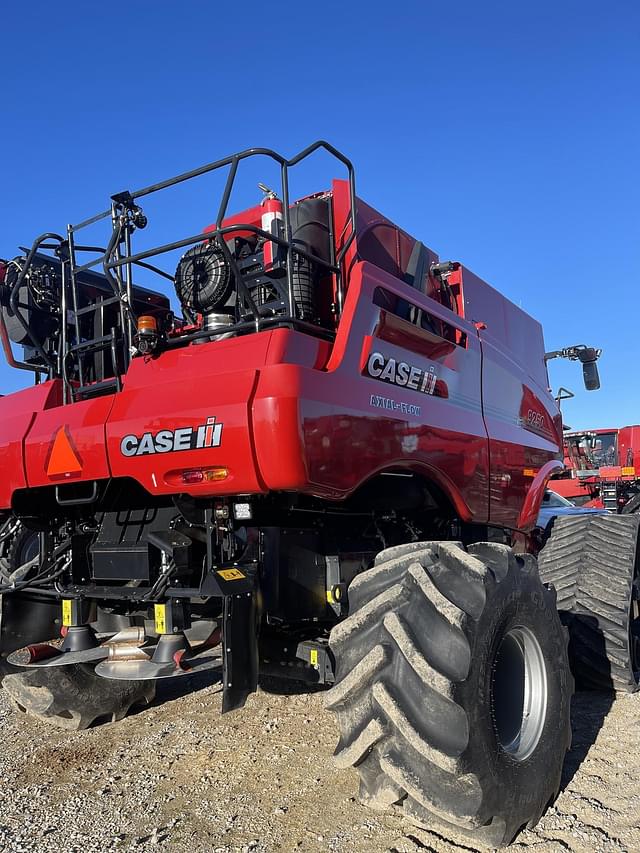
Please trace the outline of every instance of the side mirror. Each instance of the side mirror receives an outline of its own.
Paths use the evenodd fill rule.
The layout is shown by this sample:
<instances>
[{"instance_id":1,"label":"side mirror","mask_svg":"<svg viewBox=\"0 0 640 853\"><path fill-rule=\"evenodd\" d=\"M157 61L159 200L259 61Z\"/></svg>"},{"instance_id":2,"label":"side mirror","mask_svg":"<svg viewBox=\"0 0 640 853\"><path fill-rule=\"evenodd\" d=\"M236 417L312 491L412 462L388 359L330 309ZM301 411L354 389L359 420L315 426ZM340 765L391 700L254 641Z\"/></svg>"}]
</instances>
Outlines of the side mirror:
<instances>
[{"instance_id":1,"label":"side mirror","mask_svg":"<svg viewBox=\"0 0 640 853\"><path fill-rule=\"evenodd\" d=\"M590 348L579 352L579 357L582 364L584 385L586 389L590 391L600 389L600 384L599 373L596 359L597 359L596 351ZM589 359L587 356L588 354L594 354Z\"/></svg>"},{"instance_id":2,"label":"side mirror","mask_svg":"<svg viewBox=\"0 0 640 853\"><path fill-rule=\"evenodd\" d=\"M554 358L566 358L570 360L578 360L582 363L583 369L583 377L586 390L596 390L600 388L600 382L598 370L596 362L603 350L591 347L588 347L583 344L579 344L574 346L546 353L544 357L545 363Z\"/></svg>"}]
</instances>

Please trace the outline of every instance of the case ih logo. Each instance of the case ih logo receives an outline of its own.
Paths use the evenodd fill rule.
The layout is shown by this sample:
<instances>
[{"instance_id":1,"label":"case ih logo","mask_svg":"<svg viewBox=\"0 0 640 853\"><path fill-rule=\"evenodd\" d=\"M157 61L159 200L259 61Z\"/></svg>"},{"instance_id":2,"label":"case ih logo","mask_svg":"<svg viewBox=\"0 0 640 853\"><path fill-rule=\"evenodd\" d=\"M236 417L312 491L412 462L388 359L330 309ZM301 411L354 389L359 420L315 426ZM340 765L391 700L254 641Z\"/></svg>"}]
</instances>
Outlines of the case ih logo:
<instances>
[{"instance_id":1,"label":"case ih logo","mask_svg":"<svg viewBox=\"0 0 640 853\"><path fill-rule=\"evenodd\" d=\"M221 444L222 423L215 424L215 417L208 417L206 423L195 427L187 427L174 430L161 430L155 433L147 432L140 437L132 434L124 437L121 442L120 449L122 454L127 457L170 452L217 447Z\"/></svg>"},{"instance_id":2,"label":"case ih logo","mask_svg":"<svg viewBox=\"0 0 640 853\"><path fill-rule=\"evenodd\" d=\"M421 392L432 396L435 390L437 377L432 367L427 371L401 361L397 362L394 358L388 358L379 352L375 351L369 356L366 367L367 376L398 386Z\"/></svg>"}]
</instances>

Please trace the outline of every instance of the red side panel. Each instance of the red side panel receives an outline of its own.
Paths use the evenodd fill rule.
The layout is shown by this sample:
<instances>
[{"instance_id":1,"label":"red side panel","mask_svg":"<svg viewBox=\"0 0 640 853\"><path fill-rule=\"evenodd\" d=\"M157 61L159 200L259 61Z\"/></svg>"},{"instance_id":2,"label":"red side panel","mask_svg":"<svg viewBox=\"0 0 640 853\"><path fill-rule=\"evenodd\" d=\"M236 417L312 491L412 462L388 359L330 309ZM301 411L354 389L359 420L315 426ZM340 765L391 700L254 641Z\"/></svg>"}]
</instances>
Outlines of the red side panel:
<instances>
[{"instance_id":1,"label":"red side panel","mask_svg":"<svg viewBox=\"0 0 640 853\"><path fill-rule=\"evenodd\" d=\"M541 469L551 460L560 459L561 437L556 433L555 403L549 394L533 382L530 377L493 344L489 335L483 335L483 391L485 420L490 440L491 478L490 518L497 525L516 528L525 497Z\"/></svg>"},{"instance_id":2,"label":"red side panel","mask_svg":"<svg viewBox=\"0 0 640 853\"><path fill-rule=\"evenodd\" d=\"M51 404L55 404L59 401L61 384L55 381L40 384L0 399L0 470L3 474L0 478L0 509L10 509L12 495L15 490L25 488L27 484L23 454L23 443L36 412Z\"/></svg>"},{"instance_id":3,"label":"red side panel","mask_svg":"<svg viewBox=\"0 0 640 853\"><path fill-rule=\"evenodd\" d=\"M308 491L309 476L306 463L306 452L301 424L299 396L302 392L303 379L309 372L295 365L280 364L261 371L254 403L252 416L257 462L266 486L269 490Z\"/></svg>"},{"instance_id":4,"label":"red side panel","mask_svg":"<svg viewBox=\"0 0 640 853\"><path fill-rule=\"evenodd\" d=\"M636 477L640 477L640 426L634 425L621 428L618 435L618 451L620 464L623 469L627 469L624 473L625 476Z\"/></svg>"},{"instance_id":5,"label":"red side panel","mask_svg":"<svg viewBox=\"0 0 640 853\"><path fill-rule=\"evenodd\" d=\"M123 390L116 395L107 427L107 443L110 466L113 477L132 477L152 494L187 492L194 495L264 492L256 466L251 438L250 407L256 382L257 368L265 363L272 333L266 332L245 337L196 345L168 351L157 358L135 359L129 368ZM216 467L228 469L228 477L218 482L182 483L183 471ZM211 421L218 430L215 441L210 446L190 449L188 431L194 433ZM166 431L180 432L172 448ZM185 437L184 449L173 449L181 444L180 436ZM158 433L163 433L163 444L157 444ZM149 453L155 442L157 450Z\"/></svg>"},{"instance_id":6,"label":"red side panel","mask_svg":"<svg viewBox=\"0 0 640 853\"><path fill-rule=\"evenodd\" d=\"M541 498L545 485L538 476L541 471L550 472L562 466L544 467L552 460L561 459L562 437L559 409L548 388L544 365L542 332L539 324L516 306L506 300L478 277L464 270L465 293L471 319L481 324L480 330L483 352L483 370L482 387L484 416L490 442L491 484L490 503L490 520L495 524L511 528L520 527L524 518L535 520L538 507L531 504L524 512L523 502L530 504L529 491Z\"/></svg>"},{"instance_id":7,"label":"red side panel","mask_svg":"<svg viewBox=\"0 0 640 853\"><path fill-rule=\"evenodd\" d=\"M572 501L577 498L580 499L589 498L590 492L587 483L582 483L578 478L572 477L554 479L549 482L548 487L554 492Z\"/></svg>"},{"instance_id":8,"label":"red side panel","mask_svg":"<svg viewBox=\"0 0 640 853\"><path fill-rule=\"evenodd\" d=\"M542 504L544 493L551 477L558 474L563 469L563 465L561 461L557 459L551 459L542 465L535 475L533 481L526 494L525 500L517 520L516 527L522 530L529 530L534 527Z\"/></svg>"},{"instance_id":9,"label":"red side panel","mask_svg":"<svg viewBox=\"0 0 640 853\"><path fill-rule=\"evenodd\" d=\"M78 480L104 479L110 476L105 444L105 425L113 403L113 397L109 396L46 409L36 415L25 443L25 458L28 487L49 485ZM57 455L52 458L55 447Z\"/></svg>"},{"instance_id":10,"label":"red side panel","mask_svg":"<svg viewBox=\"0 0 640 853\"><path fill-rule=\"evenodd\" d=\"M257 458L267 486L272 489L301 489L326 498L341 499L379 471L393 469L420 472L438 481L464 519L486 520L488 504L488 464L487 439L482 417L480 395L480 347L475 328L417 291L409 291L400 282L369 264L358 263L352 273L345 308L331 356L325 371L288 365L266 367L260 374L254 405L254 425ZM374 304L374 292L377 286L403 297L409 296L420 306L464 331L469 346L461 348L396 319ZM368 376L365 368L370 354L374 349L388 359L407 363L424 372L433 371L437 380L430 394Z\"/></svg>"}]
</instances>

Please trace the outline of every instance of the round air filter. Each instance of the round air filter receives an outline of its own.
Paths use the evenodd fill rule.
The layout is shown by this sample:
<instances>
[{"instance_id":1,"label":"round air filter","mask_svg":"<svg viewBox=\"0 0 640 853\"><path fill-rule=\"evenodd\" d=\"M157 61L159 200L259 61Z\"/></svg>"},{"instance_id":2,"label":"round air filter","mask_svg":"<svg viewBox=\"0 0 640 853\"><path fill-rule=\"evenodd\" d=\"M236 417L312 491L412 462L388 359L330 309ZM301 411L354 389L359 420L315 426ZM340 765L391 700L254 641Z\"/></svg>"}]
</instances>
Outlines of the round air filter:
<instances>
[{"instance_id":1,"label":"round air filter","mask_svg":"<svg viewBox=\"0 0 640 853\"><path fill-rule=\"evenodd\" d=\"M234 276L221 249L213 243L195 245L182 256L175 272L175 290L182 306L204 314L225 308L233 289Z\"/></svg>"}]
</instances>

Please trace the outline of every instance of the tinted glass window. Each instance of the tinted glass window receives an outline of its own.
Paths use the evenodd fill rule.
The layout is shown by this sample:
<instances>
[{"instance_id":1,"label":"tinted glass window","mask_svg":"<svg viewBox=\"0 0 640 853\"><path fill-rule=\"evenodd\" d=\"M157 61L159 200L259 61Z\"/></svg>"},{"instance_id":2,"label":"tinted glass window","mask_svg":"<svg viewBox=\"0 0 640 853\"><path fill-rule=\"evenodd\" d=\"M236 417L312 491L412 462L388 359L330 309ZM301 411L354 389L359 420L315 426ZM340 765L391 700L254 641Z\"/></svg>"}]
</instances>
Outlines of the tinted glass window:
<instances>
[{"instance_id":1,"label":"tinted glass window","mask_svg":"<svg viewBox=\"0 0 640 853\"><path fill-rule=\"evenodd\" d=\"M608 434L600 434L595 437L595 446L591 453L595 462L598 467L614 466L618 464L616 433L610 433Z\"/></svg>"},{"instance_id":2,"label":"tinted glass window","mask_svg":"<svg viewBox=\"0 0 640 853\"><path fill-rule=\"evenodd\" d=\"M374 295L374 304L403 319L435 335L451 342L459 346L466 346L466 335L455 327L426 311L382 288L376 288Z\"/></svg>"}]
</instances>

